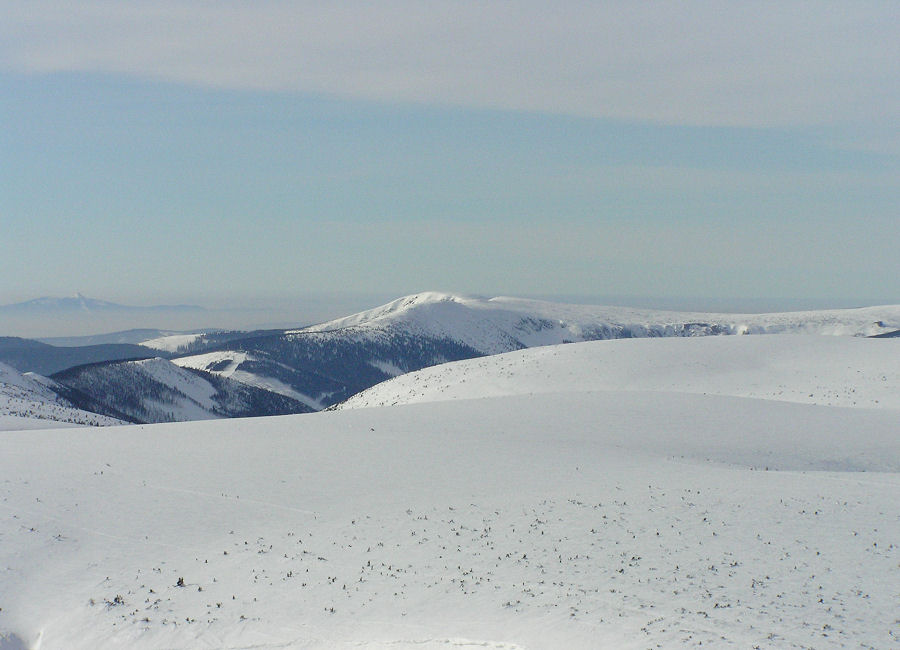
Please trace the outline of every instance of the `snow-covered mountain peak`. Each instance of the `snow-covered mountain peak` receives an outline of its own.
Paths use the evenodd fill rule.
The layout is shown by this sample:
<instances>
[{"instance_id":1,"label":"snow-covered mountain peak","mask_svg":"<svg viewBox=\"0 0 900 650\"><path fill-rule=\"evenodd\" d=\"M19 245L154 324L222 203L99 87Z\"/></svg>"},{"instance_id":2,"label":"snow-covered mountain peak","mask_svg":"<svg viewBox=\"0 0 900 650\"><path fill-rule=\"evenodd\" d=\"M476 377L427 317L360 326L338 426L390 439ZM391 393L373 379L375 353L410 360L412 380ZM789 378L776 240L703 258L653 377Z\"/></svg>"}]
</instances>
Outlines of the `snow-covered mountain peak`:
<instances>
[{"instance_id":1,"label":"snow-covered mountain peak","mask_svg":"<svg viewBox=\"0 0 900 650\"><path fill-rule=\"evenodd\" d=\"M472 298L464 295L444 292L432 291L427 291L406 296L394 301L402 303L406 306L445 302L457 302L461 303Z\"/></svg>"},{"instance_id":2,"label":"snow-covered mountain peak","mask_svg":"<svg viewBox=\"0 0 900 650\"><path fill-rule=\"evenodd\" d=\"M468 305L481 299L443 292L421 292L396 299L386 304L345 317L340 318L296 331L330 331L368 324L394 321L404 319L414 314L419 314L424 311L429 312L442 305Z\"/></svg>"},{"instance_id":3,"label":"snow-covered mountain peak","mask_svg":"<svg viewBox=\"0 0 900 650\"><path fill-rule=\"evenodd\" d=\"M876 335L900 328L900 306L763 314L743 314L680 312L591 305L569 304L505 297L485 298L433 292L427 292L404 297L379 307L291 333L335 332L345 330L354 335L391 334L401 333L407 336L424 336L461 343L487 355L528 347L598 339L745 334L799 333L860 336Z\"/></svg>"}]
</instances>

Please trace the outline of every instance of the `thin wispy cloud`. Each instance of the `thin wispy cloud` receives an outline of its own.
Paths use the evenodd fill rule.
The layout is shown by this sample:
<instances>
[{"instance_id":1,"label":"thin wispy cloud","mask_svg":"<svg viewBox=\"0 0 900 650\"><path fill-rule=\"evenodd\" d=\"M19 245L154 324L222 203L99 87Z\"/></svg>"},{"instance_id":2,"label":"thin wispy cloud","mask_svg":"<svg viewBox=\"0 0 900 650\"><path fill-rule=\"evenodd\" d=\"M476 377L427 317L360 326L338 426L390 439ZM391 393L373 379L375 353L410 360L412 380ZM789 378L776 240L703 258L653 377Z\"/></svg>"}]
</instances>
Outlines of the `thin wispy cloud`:
<instances>
[{"instance_id":1,"label":"thin wispy cloud","mask_svg":"<svg viewBox=\"0 0 900 650\"><path fill-rule=\"evenodd\" d=\"M768 126L890 123L900 118L900 49L900 4L894 2L798 3L692 2L688 3L506 2L501 3L381 2L124 2L89 0L77 3L52 1L2 2L0 61L8 71L40 73L66 71L121 73L191 84L242 89L307 92L386 102L407 102L560 113L583 116L697 125Z\"/></svg>"}]
</instances>

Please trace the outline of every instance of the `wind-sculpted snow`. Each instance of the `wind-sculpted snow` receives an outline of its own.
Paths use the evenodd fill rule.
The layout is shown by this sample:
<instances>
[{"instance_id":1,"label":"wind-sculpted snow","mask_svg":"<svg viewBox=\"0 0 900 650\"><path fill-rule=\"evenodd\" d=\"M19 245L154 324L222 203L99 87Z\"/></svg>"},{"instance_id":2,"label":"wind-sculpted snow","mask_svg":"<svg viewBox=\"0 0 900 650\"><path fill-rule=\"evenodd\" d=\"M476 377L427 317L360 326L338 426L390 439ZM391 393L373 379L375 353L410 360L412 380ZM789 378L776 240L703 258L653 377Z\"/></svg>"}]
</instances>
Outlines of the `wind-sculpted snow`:
<instances>
[{"instance_id":1,"label":"wind-sculpted snow","mask_svg":"<svg viewBox=\"0 0 900 650\"><path fill-rule=\"evenodd\" d=\"M653 392L572 391L283 417L126 427L107 430L0 433L0 630L25 648L39 638L41 650L60 648L482 648L815 647L896 647L898 636L896 584L900 584L900 521L896 496L900 487L900 410L850 409L729 397Z\"/></svg>"},{"instance_id":2,"label":"wind-sculpted snow","mask_svg":"<svg viewBox=\"0 0 900 650\"><path fill-rule=\"evenodd\" d=\"M900 339L805 336L764 336L756 337L722 337L658 340L630 340L591 342L537 348L441 365L391 379L350 398L336 408L379 406L508 395L579 391L618 390L645 390L725 395L838 406L900 409Z\"/></svg>"}]
</instances>

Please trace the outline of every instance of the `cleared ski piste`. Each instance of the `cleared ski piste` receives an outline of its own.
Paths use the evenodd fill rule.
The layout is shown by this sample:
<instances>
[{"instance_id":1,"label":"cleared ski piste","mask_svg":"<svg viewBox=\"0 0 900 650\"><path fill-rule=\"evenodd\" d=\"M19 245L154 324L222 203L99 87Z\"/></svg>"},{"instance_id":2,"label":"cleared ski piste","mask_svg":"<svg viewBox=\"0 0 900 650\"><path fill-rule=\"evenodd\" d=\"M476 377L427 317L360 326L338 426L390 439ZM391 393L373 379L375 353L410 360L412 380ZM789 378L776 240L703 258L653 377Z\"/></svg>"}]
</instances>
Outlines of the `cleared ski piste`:
<instances>
[{"instance_id":1,"label":"cleared ski piste","mask_svg":"<svg viewBox=\"0 0 900 650\"><path fill-rule=\"evenodd\" d=\"M0 432L0 648L472 648L835 647L897 647L900 642L900 414L879 386L896 381L900 341L798 337L791 348L781 336L606 342L538 349L444 366L419 383L439 388L419 390L418 404L283 417L105 428ZM433 401L458 380L467 380L457 400ZM584 381L630 368L629 382ZM806 397L779 402L792 386ZM511 363L527 367L510 379ZM385 397L391 381L373 389ZM718 371L702 360L722 359Z\"/></svg>"}]
</instances>

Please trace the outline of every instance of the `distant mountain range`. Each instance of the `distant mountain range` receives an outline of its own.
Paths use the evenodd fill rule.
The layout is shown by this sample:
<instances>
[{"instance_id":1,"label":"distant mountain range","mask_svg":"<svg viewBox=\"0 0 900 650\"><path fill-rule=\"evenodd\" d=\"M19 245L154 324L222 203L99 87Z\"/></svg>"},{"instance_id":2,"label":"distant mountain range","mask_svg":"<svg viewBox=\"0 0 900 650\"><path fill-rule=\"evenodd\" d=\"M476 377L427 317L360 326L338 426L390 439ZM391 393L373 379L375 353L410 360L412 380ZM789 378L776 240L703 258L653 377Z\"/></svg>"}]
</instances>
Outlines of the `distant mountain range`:
<instances>
[{"instance_id":1,"label":"distant mountain range","mask_svg":"<svg viewBox=\"0 0 900 650\"><path fill-rule=\"evenodd\" d=\"M0 305L0 335L34 338L56 337L61 340L47 341L57 345L76 345L110 343L134 343L153 336L142 337L136 341L128 332L136 328L161 330L157 336L213 325L211 321L224 319L233 322L238 312L212 311L199 306L182 304L141 306L126 305L76 294L72 297L45 297L12 304ZM92 340L81 341L74 340L89 334ZM116 333L116 338L109 338L108 332Z\"/></svg>"},{"instance_id":2,"label":"distant mountain range","mask_svg":"<svg viewBox=\"0 0 900 650\"><path fill-rule=\"evenodd\" d=\"M32 372L47 376L75 366L113 360L142 359L159 354L141 345L109 343L105 344L76 346L55 346L35 340L16 337L0 337L0 361L22 372Z\"/></svg>"},{"instance_id":3,"label":"distant mountain range","mask_svg":"<svg viewBox=\"0 0 900 650\"><path fill-rule=\"evenodd\" d=\"M23 302L4 305L0 305L0 314L32 313L39 312L78 312L87 313L151 311L177 311L181 312L190 311L205 311L204 308L194 305L129 306L87 297L78 293L72 297L43 297Z\"/></svg>"},{"instance_id":4,"label":"distant mountain range","mask_svg":"<svg viewBox=\"0 0 900 650\"><path fill-rule=\"evenodd\" d=\"M213 331L171 334L153 329L139 345L114 343L90 346L58 347L24 339L0 339L0 360L20 370L50 375L64 397L81 408L121 419L143 422L308 412L327 408L392 377L450 361L455 361L540 346L606 339L792 333L856 336L880 336L900 330L900 306L768 314L705 314L563 304L511 298L480 298L433 292L407 296L377 308L315 326L293 330Z\"/></svg>"},{"instance_id":5,"label":"distant mountain range","mask_svg":"<svg viewBox=\"0 0 900 650\"><path fill-rule=\"evenodd\" d=\"M116 344L142 344L147 341L157 338L183 334L177 331L146 328L136 328L127 330L102 334L74 336L42 337L35 340L55 346L68 347L77 347L93 345Z\"/></svg>"}]
</instances>

